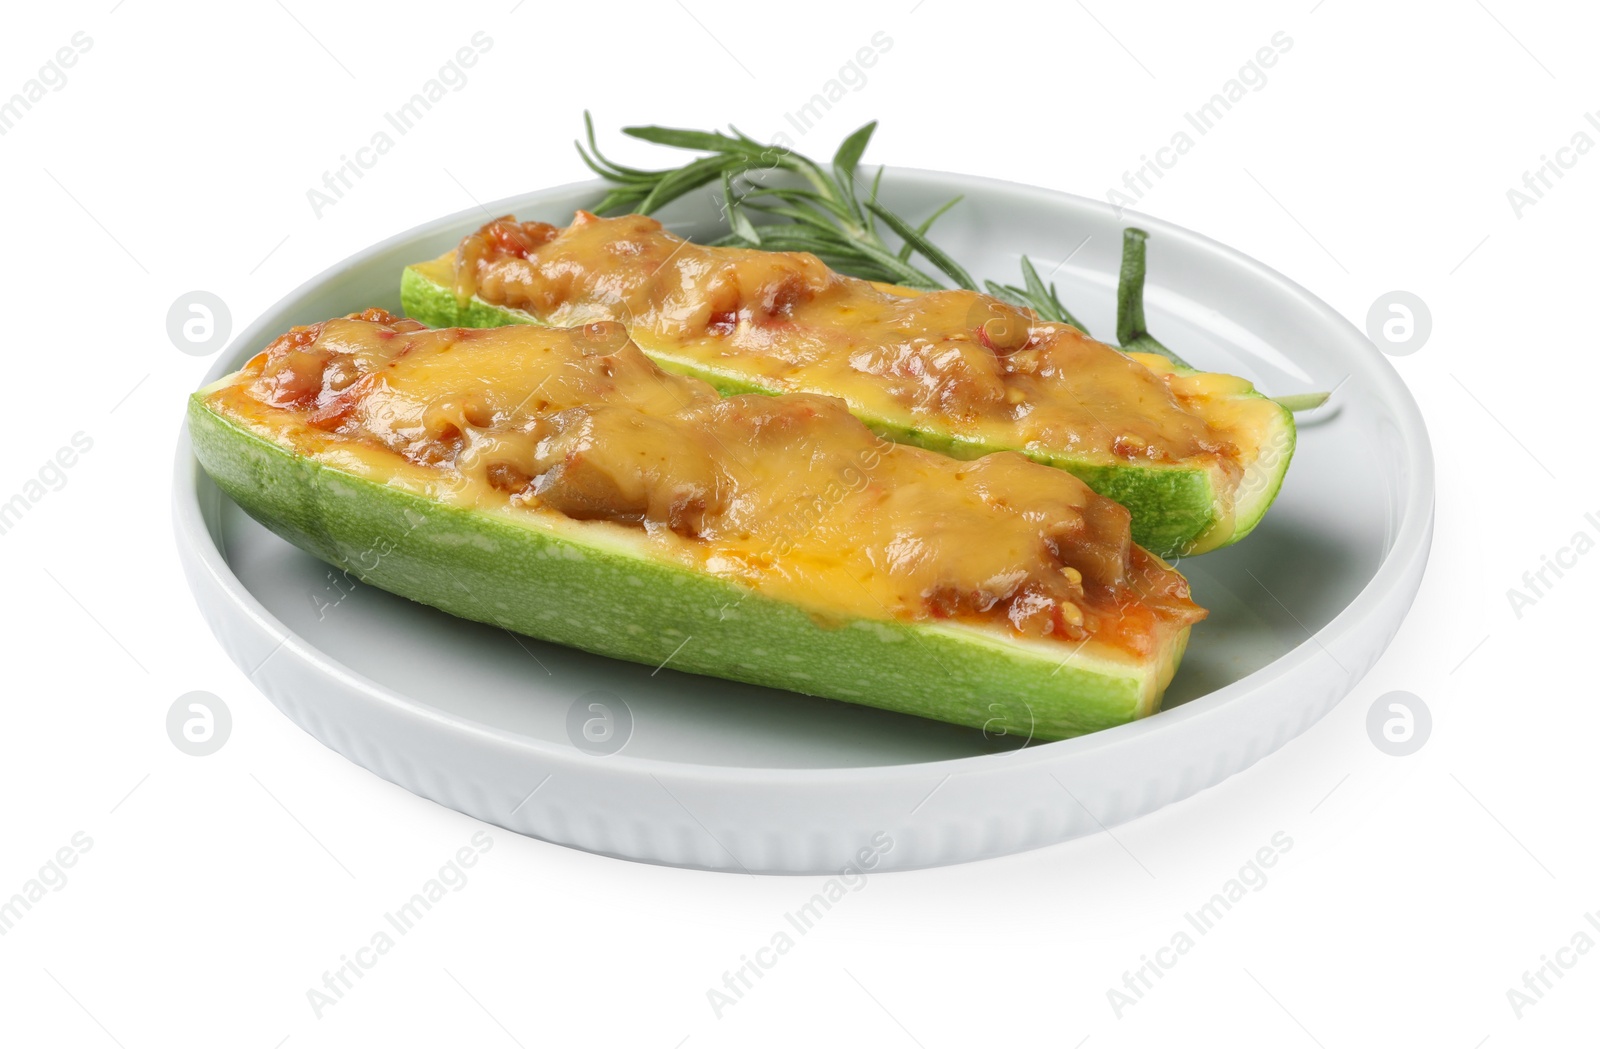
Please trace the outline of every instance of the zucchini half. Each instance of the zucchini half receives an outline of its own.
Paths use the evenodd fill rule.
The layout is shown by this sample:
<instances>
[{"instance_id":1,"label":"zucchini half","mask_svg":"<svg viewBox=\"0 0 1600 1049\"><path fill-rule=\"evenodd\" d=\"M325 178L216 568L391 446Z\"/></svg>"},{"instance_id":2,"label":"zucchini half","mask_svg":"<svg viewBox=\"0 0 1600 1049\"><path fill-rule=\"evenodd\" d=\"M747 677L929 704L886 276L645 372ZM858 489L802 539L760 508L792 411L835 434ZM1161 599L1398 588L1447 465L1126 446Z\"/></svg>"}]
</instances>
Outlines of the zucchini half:
<instances>
[{"instance_id":1,"label":"zucchini half","mask_svg":"<svg viewBox=\"0 0 1600 1049\"><path fill-rule=\"evenodd\" d=\"M609 656L876 706L1026 739L1072 737L1156 711L1200 611L1177 572L1129 543L1124 511L1069 479L1010 455L970 466L878 441L836 401L805 395L722 399L703 383L664 372L631 344L598 347L596 336L622 333L619 324L577 329L435 330L373 310L285 332L242 369L191 396L187 411L196 458L223 491L270 530L363 581L459 616ZM923 544L947 534L963 536L955 549ZM992 551L972 545L978 533L992 538Z\"/></svg>"},{"instance_id":2,"label":"zucchini half","mask_svg":"<svg viewBox=\"0 0 1600 1049\"><path fill-rule=\"evenodd\" d=\"M1261 394L1245 379L1175 365L1158 355L1137 353L1130 356L1168 379L1175 388L1186 384L1200 397L1198 413L1213 425L1226 424L1240 446L1245 472L1234 484L1218 469L1205 465L1141 463L964 438L906 413L886 418L844 398L853 414L883 437L967 460L1007 449L1072 473L1097 492L1120 503L1131 512L1133 541L1159 556L1170 558L1205 553L1240 541L1259 524L1278 493L1294 451L1296 435L1292 412ZM482 327L546 323L533 313L493 304L475 295L463 300L455 293L454 251L438 258L409 266L402 273L401 300L405 314L432 327ZM703 379L725 394L835 393L830 390L775 385L750 371L734 370L651 345L647 331L629 331L642 350L665 369ZM897 293L918 294L913 289L895 289Z\"/></svg>"},{"instance_id":3,"label":"zucchini half","mask_svg":"<svg viewBox=\"0 0 1600 1049\"><path fill-rule=\"evenodd\" d=\"M1069 737L1132 721L1156 711L1181 658L1190 631L1186 625L1143 661L1092 645L1031 641L976 624L865 619L829 620L731 581L653 557L632 530L608 523L464 506L364 476L297 452L260 427L217 410L206 396L233 381L231 376L192 395L188 408L190 437L201 465L225 494L279 536L371 585L465 618L611 657L774 687L966 725L996 735L1045 740Z\"/></svg>"}]
</instances>

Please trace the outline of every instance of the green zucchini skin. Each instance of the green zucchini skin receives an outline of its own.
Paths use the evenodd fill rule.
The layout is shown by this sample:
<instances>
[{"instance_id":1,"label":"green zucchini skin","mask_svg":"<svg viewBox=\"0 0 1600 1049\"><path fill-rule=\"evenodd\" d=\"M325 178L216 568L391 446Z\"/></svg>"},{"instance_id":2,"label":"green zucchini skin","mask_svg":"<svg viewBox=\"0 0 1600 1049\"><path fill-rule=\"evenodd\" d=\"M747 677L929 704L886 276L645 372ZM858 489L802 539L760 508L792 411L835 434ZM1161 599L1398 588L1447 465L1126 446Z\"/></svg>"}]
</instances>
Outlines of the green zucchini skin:
<instances>
[{"instance_id":1,"label":"green zucchini skin","mask_svg":"<svg viewBox=\"0 0 1600 1049\"><path fill-rule=\"evenodd\" d=\"M1069 471L1098 493L1121 503L1131 513L1133 541L1164 558L1191 556L1228 546L1249 534L1263 518L1280 489L1295 446L1293 413L1281 408L1274 431L1262 437L1263 457L1249 469L1236 495L1231 524L1220 521L1221 500L1208 471L1177 466L1148 466L1084 461L1036 450L1014 448L1038 462ZM495 327L513 324L542 324L533 314L491 305L475 296L462 303L453 289L441 285L413 265L402 272L401 301L406 315L432 327ZM937 431L924 430L856 412L861 421L890 441L911 444L958 458L972 458L1007 449ZM694 362L640 347L662 368L706 380L724 394L785 393L750 381L745 377L707 369Z\"/></svg>"},{"instance_id":2,"label":"green zucchini skin","mask_svg":"<svg viewBox=\"0 0 1600 1049\"><path fill-rule=\"evenodd\" d=\"M257 520L286 540L371 585L465 618L610 657L759 684L966 725L994 735L1050 740L1096 731L1154 713L1182 655L1189 629L1175 635L1166 649L1143 663L1088 657L1064 643L1031 642L961 624L865 619L829 620L726 579L653 557L625 527L587 521L559 531L531 513L486 511L435 499L339 470L291 450L209 407L202 389L189 400L189 430L196 457L218 487Z\"/></svg>"}]
</instances>

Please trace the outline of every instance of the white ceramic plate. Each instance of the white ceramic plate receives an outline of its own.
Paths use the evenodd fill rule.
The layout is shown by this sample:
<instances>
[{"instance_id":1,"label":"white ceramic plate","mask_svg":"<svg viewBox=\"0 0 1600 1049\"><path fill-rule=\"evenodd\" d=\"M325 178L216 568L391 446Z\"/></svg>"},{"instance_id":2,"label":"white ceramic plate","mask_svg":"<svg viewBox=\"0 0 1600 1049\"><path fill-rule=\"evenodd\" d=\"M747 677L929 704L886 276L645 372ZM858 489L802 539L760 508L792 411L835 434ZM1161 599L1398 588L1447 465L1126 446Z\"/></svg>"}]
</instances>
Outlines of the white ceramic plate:
<instances>
[{"instance_id":1,"label":"white ceramic plate","mask_svg":"<svg viewBox=\"0 0 1600 1049\"><path fill-rule=\"evenodd\" d=\"M1164 711L1143 721L1072 740L1015 748L1016 741L858 706L594 657L459 619L344 579L247 518L198 468L184 434L177 453L175 511L179 550L199 604L228 653L280 709L324 744L409 791L513 831L592 851L646 861L731 871L807 873L842 870L868 848L879 870L947 864L1038 847L1119 824L1220 781L1301 733L1356 684L1391 640L1419 585L1433 530L1433 467L1424 425L1413 400L1383 355L1333 310L1282 276L1197 234L1081 197L951 174L901 170L884 175L885 203L915 217L958 192L966 200L939 222L938 241L975 274L1013 281L1023 252L1047 272L1090 237L1051 278L1093 332L1110 335L1122 226L1136 223L1151 232L1147 310L1153 332L1199 367L1245 375L1273 394L1337 388L1336 407L1305 429L1279 501L1247 542L1182 564L1210 618L1197 627ZM402 266L442 253L486 218L476 209L428 224L357 255L299 288L234 340L207 380L231 372L286 328L377 305L396 311ZM569 734L569 712L620 697L632 718L625 745L608 756L580 751ZM562 223L601 195L595 182L499 201L490 211ZM661 217L686 236L713 234L717 210L710 194L680 201Z\"/></svg>"}]
</instances>

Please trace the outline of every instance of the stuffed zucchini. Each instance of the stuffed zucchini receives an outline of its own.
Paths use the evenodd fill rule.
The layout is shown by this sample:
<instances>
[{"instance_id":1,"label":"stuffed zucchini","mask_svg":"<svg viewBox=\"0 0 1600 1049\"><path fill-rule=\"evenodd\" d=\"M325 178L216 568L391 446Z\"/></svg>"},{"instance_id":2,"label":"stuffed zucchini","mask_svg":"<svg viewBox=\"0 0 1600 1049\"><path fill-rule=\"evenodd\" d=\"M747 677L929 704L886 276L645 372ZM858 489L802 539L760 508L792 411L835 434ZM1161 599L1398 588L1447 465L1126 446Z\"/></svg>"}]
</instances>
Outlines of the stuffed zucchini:
<instances>
[{"instance_id":1,"label":"stuffed zucchini","mask_svg":"<svg viewBox=\"0 0 1600 1049\"><path fill-rule=\"evenodd\" d=\"M834 398L806 395L722 397L705 381L661 371L611 322L572 328L432 329L373 310L287 332L239 371L192 395L188 422L198 460L225 493L282 537L371 584L451 613L612 657L789 689L1020 736L1062 738L1122 723L1155 711L1179 661L1192 623L1203 617L1178 572L1130 542L1127 511L1068 475L1006 452L967 462L881 440Z\"/></svg>"},{"instance_id":2,"label":"stuffed zucchini","mask_svg":"<svg viewBox=\"0 0 1600 1049\"><path fill-rule=\"evenodd\" d=\"M601 319L622 322L641 349L665 368L705 379L725 393L817 393L841 397L857 417L883 436L964 458L1010 449L1070 472L1130 510L1135 541L1164 556L1197 554L1236 542L1256 526L1275 497L1293 452L1293 416L1240 378L1177 367L1155 355L1125 353L996 298L969 290L922 291L842 276L808 253L703 246L682 240L641 214L609 219L579 211L570 227L500 218L470 235L450 255L406 268L402 283L402 305L411 316L433 325L580 324Z\"/></svg>"}]
</instances>

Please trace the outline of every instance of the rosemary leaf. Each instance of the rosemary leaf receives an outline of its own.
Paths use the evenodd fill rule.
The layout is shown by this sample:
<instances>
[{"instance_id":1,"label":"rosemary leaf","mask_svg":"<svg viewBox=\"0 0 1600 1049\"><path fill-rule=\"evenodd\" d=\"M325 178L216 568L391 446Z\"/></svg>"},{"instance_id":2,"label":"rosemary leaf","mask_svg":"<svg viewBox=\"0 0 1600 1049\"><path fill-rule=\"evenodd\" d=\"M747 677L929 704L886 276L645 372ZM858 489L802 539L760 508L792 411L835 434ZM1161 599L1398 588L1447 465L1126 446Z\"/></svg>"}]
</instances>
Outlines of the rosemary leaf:
<instances>
[{"instance_id":1,"label":"rosemary leaf","mask_svg":"<svg viewBox=\"0 0 1600 1049\"><path fill-rule=\"evenodd\" d=\"M935 221L963 199L963 196L958 195L942 205L918 226L915 231L924 238ZM912 252L912 245L908 240L902 247L898 256L904 261L909 259Z\"/></svg>"},{"instance_id":2,"label":"rosemary leaf","mask_svg":"<svg viewBox=\"0 0 1600 1049\"><path fill-rule=\"evenodd\" d=\"M1087 328L1075 318L1060 299L1053 283L1046 287L1029 258L1024 254L1019 261L1023 272L1026 288L1033 307L1043 319L1068 324L1088 335Z\"/></svg>"},{"instance_id":3,"label":"rosemary leaf","mask_svg":"<svg viewBox=\"0 0 1600 1049\"><path fill-rule=\"evenodd\" d=\"M589 148L587 152L581 143L575 143L586 164L599 175L613 181L652 181L663 176L666 172L631 168L616 164L603 156L596 143L592 120L587 109L584 113L585 131Z\"/></svg>"},{"instance_id":4,"label":"rosemary leaf","mask_svg":"<svg viewBox=\"0 0 1600 1049\"><path fill-rule=\"evenodd\" d=\"M847 207L834 198L823 196L813 191L788 187L760 187L752 188L747 196L754 208L756 201L770 197L794 206L801 210L811 211L826 221L826 216L820 213L824 211L835 216L837 221L831 223L844 234L854 223L854 216ZM769 206L762 204L763 210Z\"/></svg>"},{"instance_id":5,"label":"rosemary leaf","mask_svg":"<svg viewBox=\"0 0 1600 1049\"><path fill-rule=\"evenodd\" d=\"M796 224L803 225L837 236L842 240L848 239L827 217L811 209L767 204L746 198L749 209L776 216L788 218Z\"/></svg>"},{"instance_id":6,"label":"rosemary leaf","mask_svg":"<svg viewBox=\"0 0 1600 1049\"><path fill-rule=\"evenodd\" d=\"M757 150L763 148L746 138L733 138L719 133L651 126L623 127L623 133L632 137L658 144L680 148L716 152L743 151L754 145Z\"/></svg>"},{"instance_id":7,"label":"rosemary leaf","mask_svg":"<svg viewBox=\"0 0 1600 1049\"><path fill-rule=\"evenodd\" d=\"M664 176L641 201L637 209L647 215L674 200L719 178L728 168L727 158L715 155L698 159Z\"/></svg>"},{"instance_id":8,"label":"rosemary leaf","mask_svg":"<svg viewBox=\"0 0 1600 1049\"><path fill-rule=\"evenodd\" d=\"M1131 227L1124 230L1123 250L1117 295L1117 339L1122 348L1130 352L1145 352L1163 356L1176 365L1187 368L1188 364L1153 337L1146 328L1143 297L1146 271L1146 254L1145 245L1148 235L1145 231Z\"/></svg>"},{"instance_id":9,"label":"rosemary leaf","mask_svg":"<svg viewBox=\"0 0 1600 1049\"><path fill-rule=\"evenodd\" d=\"M878 193L884 168L880 165L871 184L868 202L869 206L866 212L866 221L869 232L875 238L879 238L876 223L876 217L871 209L871 205L875 205L878 200Z\"/></svg>"},{"instance_id":10,"label":"rosemary leaf","mask_svg":"<svg viewBox=\"0 0 1600 1049\"><path fill-rule=\"evenodd\" d=\"M847 137L838 148L833 159L835 178L844 192L854 213L859 217L860 210L855 191L856 168L877 126L877 121L871 121Z\"/></svg>"},{"instance_id":11,"label":"rosemary leaf","mask_svg":"<svg viewBox=\"0 0 1600 1049\"><path fill-rule=\"evenodd\" d=\"M921 255L963 288L976 289L977 285L969 273L942 250L935 246L902 218L875 202L870 205L870 210L904 241L913 245L916 253Z\"/></svg>"},{"instance_id":12,"label":"rosemary leaf","mask_svg":"<svg viewBox=\"0 0 1600 1049\"><path fill-rule=\"evenodd\" d=\"M985 290L993 297L1018 307L1032 307L1020 289L1014 287L1001 284L992 280L985 280Z\"/></svg>"},{"instance_id":13,"label":"rosemary leaf","mask_svg":"<svg viewBox=\"0 0 1600 1049\"><path fill-rule=\"evenodd\" d=\"M741 208L739 199L734 190L730 172L723 170L722 175L724 208L733 234L753 247L761 247L760 233Z\"/></svg>"}]
</instances>

